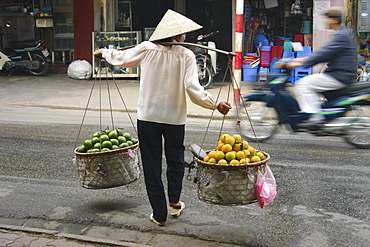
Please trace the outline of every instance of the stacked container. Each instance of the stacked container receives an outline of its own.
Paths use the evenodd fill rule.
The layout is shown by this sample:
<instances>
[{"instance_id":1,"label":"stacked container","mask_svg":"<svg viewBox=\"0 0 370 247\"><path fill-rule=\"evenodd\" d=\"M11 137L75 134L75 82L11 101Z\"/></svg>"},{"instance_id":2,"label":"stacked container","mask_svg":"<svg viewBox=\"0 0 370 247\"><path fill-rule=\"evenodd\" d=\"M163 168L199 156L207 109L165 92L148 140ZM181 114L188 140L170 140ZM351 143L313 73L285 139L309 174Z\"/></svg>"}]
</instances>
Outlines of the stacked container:
<instances>
[{"instance_id":1,"label":"stacked container","mask_svg":"<svg viewBox=\"0 0 370 247\"><path fill-rule=\"evenodd\" d=\"M260 53L261 61L260 66L265 67L269 67L270 65L270 59L272 46L268 46L264 45L260 47Z\"/></svg>"},{"instance_id":2,"label":"stacked container","mask_svg":"<svg viewBox=\"0 0 370 247\"><path fill-rule=\"evenodd\" d=\"M252 66L253 62L257 61L257 57L255 53L246 53L246 55L244 58L242 66L243 70L243 81L252 82L256 81L257 80L258 66Z\"/></svg>"}]
</instances>

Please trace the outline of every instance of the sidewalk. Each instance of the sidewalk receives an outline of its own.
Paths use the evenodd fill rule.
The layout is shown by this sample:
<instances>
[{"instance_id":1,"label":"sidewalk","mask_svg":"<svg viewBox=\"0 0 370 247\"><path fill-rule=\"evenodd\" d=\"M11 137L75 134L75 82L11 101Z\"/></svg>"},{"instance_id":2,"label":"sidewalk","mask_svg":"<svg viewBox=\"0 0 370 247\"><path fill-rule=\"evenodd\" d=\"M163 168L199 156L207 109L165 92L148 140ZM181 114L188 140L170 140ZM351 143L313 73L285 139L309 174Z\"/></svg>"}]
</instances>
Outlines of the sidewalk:
<instances>
[{"instance_id":1,"label":"sidewalk","mask_svg":"<svg viewBox=\"0 0 370 247\"><path fill-rule=\"evenodd\" d=\"M175 242L177 246L198 247L218 246L223 247L231 247L235 245L196 239L188 237L178 236L171 234L151 232L142 232L130 230L108 228L98 229L95 236L100 236L99 238L83 235L70 234L53 230L25 227L15 219L0 219L0 247L42 247L47 246L64 247L126 246L130 247L143 246L172 246ZM108 99L106 84L106 79L86 80L74 80L63 74L49 74L39 77L13 73L9 78L5 72L0 74L0 106L21 106L42 107L58 109L85 109L90 95L89 109L100 109L99 101L100 85L102 98ZM113 110L125 110L121 100L121 94L128 111L136 112L138 98L139 80L110 79L109 81ZM207 90L217 97L218 93L220 99L233 103L233 90L229 88L229 82L224 85L217 83ZM188 116L210 118L212 111L200 107L188 100ZM110 110L109 100L102 101L102 110ZM243 83L242 91L248 88L247 84ZM119 235L119 238L115 239L110 234ZM115 82L120 92L116 89ZM220 113L214 115L222 116ZM92 89L95 82L94 91Z\"/></svg>"},{"instance_id":2,"label":"sidewalk","mask_svg":"<svg viewBox=\"0 0 370 247\"><path fill-rule=\"evenodd\" d=\"M69 109L85 109L87 105L91 109L100 109L100 104L99 99L101 93L102 103L102 109L106 111L110 109L106 79L77 80L69 78L66 74L48 74L44 76L34 76L15 74L9 77L4 73L0 73L0 105L12 105L42 107ZM108 79L111 96L112 108L115 110L125 110L124 102L128 111L136 113L138 98L139 81L136 79L132 80L120 79ZM221 101L227 101L233 104L234 99L233 90L229 82L218 82L213 85L207 90L217 98L218 94ZM210 117L212 112L192 103L189 98L188 103L188 117ZM248 92L250 87L248 83L242 81L241 86L241 93L244 94ZM221 117L222 115L217 112L214 117ZM231 116L236 107L234 107L229 114ZM89 102L88 101L91 93L91 98Z\"/></svg>"}]
</instances>

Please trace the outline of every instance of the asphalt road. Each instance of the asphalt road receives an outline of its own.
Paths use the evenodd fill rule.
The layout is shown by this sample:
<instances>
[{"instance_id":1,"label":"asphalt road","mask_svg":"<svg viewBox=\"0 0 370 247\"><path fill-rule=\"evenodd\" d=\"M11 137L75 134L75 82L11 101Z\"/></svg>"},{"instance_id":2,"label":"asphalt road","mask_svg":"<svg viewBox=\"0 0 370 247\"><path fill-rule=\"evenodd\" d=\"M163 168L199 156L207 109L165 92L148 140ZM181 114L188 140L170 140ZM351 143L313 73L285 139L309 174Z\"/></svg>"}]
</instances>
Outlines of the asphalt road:
<instances>
[{"instance_id":1,"label":"asphalt road","mask_svg":"<svg viewBox=\"0 0 370 247\"><path fill-rule=\"evenodd\" d=\"M62 230L66 232L96 236L105 228L105 234L118 239L123 238L110 229L120 228L141 231L145 239L145 232L159 232L245 246L370 246L370 168L369 151L353 148L337 137L315 137L302 133L293 135L284 129L273 139L267 143L251 144L270 154L271 158L269 164L275 176L278 187L277 198L262 210L256 203L239 206L224 206L207 203L197 199L197 188L192 179L195 175L195 170L190 173L190 180L185 179L182 200L186 202L187 208L178 219L169 218L167 227L159 228L149 221L150 207L147 200L142 175L137 181L125 186L103 190L86 190L79 185L79 178L73 160L73 148L81 141L101 127L91 119L97 116L87 116L80 130L83 111L25 107L2 107L0 125L0 221L5 222L9 219L27 222L27 226ZM233 123L229 122L212 121L206 133L208 120L200 119L189 119L186 134L186 144L195 143L202 145L204 149L212 149L215 145L222 125L222 133L235 133ZM126 115L115 119L130 132L135 133ZM109 116L105 116L102 126L109 125ZM187 151L185 156L189 162L192 158L191 153Z\"/></svg>"}]
</instances>

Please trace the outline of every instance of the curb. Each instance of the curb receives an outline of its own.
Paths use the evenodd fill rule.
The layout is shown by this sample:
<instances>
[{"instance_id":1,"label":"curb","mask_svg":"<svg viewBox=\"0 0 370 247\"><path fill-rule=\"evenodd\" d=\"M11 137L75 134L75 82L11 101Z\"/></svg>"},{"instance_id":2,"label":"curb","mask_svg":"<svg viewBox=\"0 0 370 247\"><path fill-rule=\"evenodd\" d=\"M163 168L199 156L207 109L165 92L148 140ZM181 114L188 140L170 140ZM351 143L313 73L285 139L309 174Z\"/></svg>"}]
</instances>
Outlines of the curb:
<instances>
[{"instance_id":1,"label":"curb","mask_svg":"<svg viewBox=\"0 0 370 247\"><path fill-rule=\"evenodd\" d=\"M41 235L47 235L48 237L55 238L61 238L78 241L87 243L96 244L102 244L111 246L132 247L149 247L149 245L138 244L129 242L124 242L112 240L97 238L82 235L63 233L58 231L52 230L43 229L20 226L19 226L0 224L0 229L11 231L28 233L32 234Z\"/></svg>"},{"instance_id":2,"label":"curb","mask_svg":"<svg viewBox=\"0 0 370 247\"><path fill-rule=\"evenodd\" d=\"M26 104L16 104L4 103L0 103L0 105L9 106L33 107L38 108L44 108L64 110L85 110L87 109L81 107L65 106L46 105ZM196 114L192 113L188 113L187 116L189 118L199 118L208 119L211 117L208 115ZM221 120L225 119L226 120L235 118L234 116L228 115L224 117L222 116L213 115L212 119L217 120ZM137 113L137 109L129 109L125 110L119 109L112 109L113 112L120 112ZM111 111L110 109L106 108L99 109L95 108L89 108L88 111L102 111L107 112Z\"/></svg>"}]
</instances>

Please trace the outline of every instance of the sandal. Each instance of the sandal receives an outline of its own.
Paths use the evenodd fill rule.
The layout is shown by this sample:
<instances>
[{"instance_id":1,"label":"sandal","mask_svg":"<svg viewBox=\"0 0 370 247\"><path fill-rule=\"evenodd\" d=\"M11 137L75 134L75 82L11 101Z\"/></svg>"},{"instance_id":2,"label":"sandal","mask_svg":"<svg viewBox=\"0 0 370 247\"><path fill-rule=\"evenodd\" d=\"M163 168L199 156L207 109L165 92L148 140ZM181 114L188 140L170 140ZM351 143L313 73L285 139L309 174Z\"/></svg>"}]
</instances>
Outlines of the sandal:
<instances>
[{"instance_id":1,"label":"sandal","mask_svg":"<svg viewBox=\"0 0 370 247\"><path fill-rule=\"evenodd\" d=\"M166 222L167 221L162 222L158 222L158 221L154 219L153 212L150 216L150 220L155 223L159 226L164 226Z\"/></svg>"},{"instance_id":2,"label":"sandal","mask_svg":"<svg viewBox=\"0 0 370 247\"><path fill-rule=\"evenodd\" d=\"M178 208L172 207L172 210L170 214L173 216L177 216L176 217L180 215L181 211L185 208L185 204L181 201L179 202L181 206L182 207Z\"/></svg>"}]
</instances>

